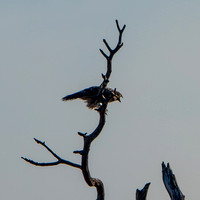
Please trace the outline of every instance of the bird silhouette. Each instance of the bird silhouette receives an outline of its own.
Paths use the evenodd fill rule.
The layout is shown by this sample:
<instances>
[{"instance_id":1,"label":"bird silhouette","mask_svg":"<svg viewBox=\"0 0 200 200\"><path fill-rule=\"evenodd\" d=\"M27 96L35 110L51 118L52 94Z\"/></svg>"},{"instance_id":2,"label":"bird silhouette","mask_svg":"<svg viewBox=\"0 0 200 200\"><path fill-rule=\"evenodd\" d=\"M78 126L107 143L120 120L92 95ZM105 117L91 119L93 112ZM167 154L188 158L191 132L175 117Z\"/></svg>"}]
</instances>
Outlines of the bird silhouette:
<instances>
[{"instance_id":1,"label":"bird silhouette","mask_svg":"<svg viewBox=\"0 0 200 200\"><path fill-rule=\"evenodd\" d=\"M108 100L109 104L110 103L114 101L118 101L121 102L120 99L122 96L123 98L122 94L114 89L114 90L110 88L105 88L102 93L102 95L103 96L99 95L100 89L100 87L98 86L93 86L72 94L70 95L68 95L62 98L63 101L73 100L76 99L80 99L84 100L87 104L87 107L91 109L95 109L100 107L102 103L102 102L103 98ZM102 98L102 96L104 97Z\"/></svg>"}]
</instances>

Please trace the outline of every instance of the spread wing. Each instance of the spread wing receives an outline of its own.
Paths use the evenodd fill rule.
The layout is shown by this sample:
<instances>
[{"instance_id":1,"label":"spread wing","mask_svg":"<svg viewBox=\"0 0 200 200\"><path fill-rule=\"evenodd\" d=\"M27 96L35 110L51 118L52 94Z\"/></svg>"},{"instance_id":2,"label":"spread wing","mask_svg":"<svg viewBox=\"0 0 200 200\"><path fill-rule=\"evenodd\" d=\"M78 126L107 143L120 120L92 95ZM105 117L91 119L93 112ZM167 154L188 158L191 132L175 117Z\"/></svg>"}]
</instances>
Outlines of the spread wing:
<instances>
[{"instance_id":1,"label":"spread wing","mask_svg":"<svg viewBox=\"0 0 200 200\"><path fill-rule=\"evenodd\" d=\"M87 88L78 92L74 93L70 95L68 95L62 98L63 101L65 101L77 99L82 99L84 100L88 98L86 97L90 97L98 94L99 87L98 86L94 86L94 87Z\"/></svg>"}]
</instances>

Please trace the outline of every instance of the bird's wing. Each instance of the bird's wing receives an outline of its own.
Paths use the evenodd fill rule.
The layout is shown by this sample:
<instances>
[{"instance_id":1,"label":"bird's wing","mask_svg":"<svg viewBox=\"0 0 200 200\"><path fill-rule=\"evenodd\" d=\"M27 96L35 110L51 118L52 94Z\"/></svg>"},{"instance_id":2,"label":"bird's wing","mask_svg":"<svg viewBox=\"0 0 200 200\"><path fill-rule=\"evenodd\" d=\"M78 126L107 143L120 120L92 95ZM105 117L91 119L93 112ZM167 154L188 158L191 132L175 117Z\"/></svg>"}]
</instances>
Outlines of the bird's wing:
<instances>
[{"instance_id":1,"label":"bird's wing","mask_svg":"<svg viewBox=\"0 0 200 200\"><path fill-rule=\"evenodd\" d=\"M68 95L62 98L63 101L72 100L80 98L80 99L84 99L91 96L96 95L98 92L98 87L94 86L94 87L87 88L76 93L74 93L70 95Z\"/></svg>"}]
</instances>

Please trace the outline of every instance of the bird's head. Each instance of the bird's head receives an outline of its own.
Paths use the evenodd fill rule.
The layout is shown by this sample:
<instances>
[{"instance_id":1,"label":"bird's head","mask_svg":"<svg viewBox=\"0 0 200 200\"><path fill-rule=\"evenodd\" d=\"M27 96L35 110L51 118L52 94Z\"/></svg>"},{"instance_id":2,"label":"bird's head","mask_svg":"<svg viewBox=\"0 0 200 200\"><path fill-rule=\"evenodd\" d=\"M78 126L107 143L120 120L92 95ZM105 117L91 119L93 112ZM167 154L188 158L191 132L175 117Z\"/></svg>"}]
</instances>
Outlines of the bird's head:
<instances>
[{"instance_id":1,"label":"bird's head","mask_svg":"<svg viewBox=\"0 0 200 200\"><path fill-rule=\"evenodd\" d=\"M120 92L116 91L116 87L113 92L114 95L114 99L120 102L121 102L121 99L119 98L123 98L122 94Z\"/></svg>"}]
</instances>

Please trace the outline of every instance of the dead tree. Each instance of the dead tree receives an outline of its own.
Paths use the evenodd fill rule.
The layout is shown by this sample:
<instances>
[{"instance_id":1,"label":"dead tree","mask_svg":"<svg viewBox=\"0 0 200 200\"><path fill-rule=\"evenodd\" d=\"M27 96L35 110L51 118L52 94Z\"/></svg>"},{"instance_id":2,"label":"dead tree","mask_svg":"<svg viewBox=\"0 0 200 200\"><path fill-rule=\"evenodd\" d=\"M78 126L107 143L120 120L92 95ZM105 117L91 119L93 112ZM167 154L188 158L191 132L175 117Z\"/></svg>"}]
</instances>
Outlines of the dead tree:
<instances>
[{"instance_id":1,"label":"dead tree","mask_svg":"<svg viewBox=\"0 0 200 200\"><path fill-rule=\"evenodd\" d=\"M126 26L125 24L121 29L118 22L116 19L116 24L119 34L118 42L117 43L116 48L112 49L104 38L103 41L109 52L108 56L104 51L100 49L100 51L107 61L107 70L106 75L102 74L103 81L99 86L88 88L77 93L64 97L63 100L72 100L70 99L80 98L87 101L88 105L87 106L92 109L94 108L99 114L99 122L95 130L90 134L78 132L78 135L82 137L84 142L83 149L72 152L81 156L81 164L74 163L68 160L66 160L57 155L56 153L43 142L35 138L34 139L37 143L41 145L53 155L57 160L53 162L44 163L34 161L30 159L22 157L25 161L36 166L44 166L42 167L64 164L77 168L81 170L86 183L91 187L95 187L97 191L97 200L104 200L104 187L103 183L100 179L91 177L88 165L88 157L91 145L94 140L98 137L102 130L105 124L106 112L108 103L117 100L121 97L120 93L107 87L112 70L112 59L113 57L123 45L122 40L122 35ZM162 171L163 181L166 189L171 199L172 200L184 200L185 198L178 186L175 176L170 167L168 162L166 167L163 161L162 166ZM136 189L136 200L146 200L147 194L150 184L151 183L147 183L142 190ZM94 90L96 94L93 94ZM88 94L85 97L84 94ZM91 105L91 103L94 99L94 101ZM93 95L90 95L91 92Z\"/></svg>"},{"instance_id":2,"label":"dead tree","mask_svg":"<svg viewBox=\"0 0 200 200\"><path fill-rule=\"evenodd\" d=\"M185 197L179 188L178 184L177 183L176 178L171 169L169 163L167 163L167 167L163 161L162 163L162 175L164 184L167 191L171 199L172 200L184 200L185 198ZM150 183L147 183L142 190L136 190L136 200L146 200L146 198L148 190Z\"/></svg>"},{"instance_id":3,"label":"dead tree","mask_svg":"<svg viewBox=\"0 0 200 200\"><path fill-rule=\"evenodd\" d=\"M97 191L97 200L104 200L104 188L103 183L100 179L91 177L90 172L88 166L88 157L90 149L90 147L92 143L98 136L101 132L104 126L105 122L106 113L108 102L109 102L111 97L103 95L104 94L104 90L106 90L112 70L112 59L113 57L123 45L122 40L122 35L126 25L124 25L121 29L118 22L116 19L116 24L119 34L119 36L117 44L115 48L111 50L111 48L105 39L103 39L103 41L109 52L108 56L104 51L100 49L100 51L107 61L107 71L105 75L103 73L102 76L103 80L99 87L98 93L93 97L99 100L101 102L100 107L96 108L96 110L99 114L99 121L98 125L95 130L91 133L90 134L78 132L78 135L82 137L83 139L84 145L82 150L80 150L74 151L75 154L79 154L81 157L81 164L74 163L70 161L64 159L59 156L50 148L43 142L39 140L34 138L34 140L48 150L57 160L58 161L53 162L43 163L37 162L27 158L22 157L25 161L31 164L38 166L52 166L62 164L64 164L80 169L87 184L91 187L95 187Z\"/></svg>"},{"instance_id":4,"label":"dead tree","mask_svg":"<svg viewBox=\"0 0 200 200\"><path fill-rule=\"evenodd\" d=\"M150 185L150 183L147 183L142 190L137 189L136 192L136 200L146 200L147 193Z\"/></svg>"}]
</instances>

